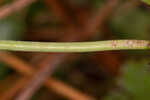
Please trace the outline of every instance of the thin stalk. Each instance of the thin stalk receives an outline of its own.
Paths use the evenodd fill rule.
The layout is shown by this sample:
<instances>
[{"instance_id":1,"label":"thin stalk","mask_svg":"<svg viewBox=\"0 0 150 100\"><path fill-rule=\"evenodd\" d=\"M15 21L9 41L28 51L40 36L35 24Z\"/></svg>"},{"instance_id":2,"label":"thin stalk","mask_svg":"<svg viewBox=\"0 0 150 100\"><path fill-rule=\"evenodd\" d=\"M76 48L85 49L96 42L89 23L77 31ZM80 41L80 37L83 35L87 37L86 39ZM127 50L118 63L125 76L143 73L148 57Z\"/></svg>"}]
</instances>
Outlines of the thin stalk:
<instances>
[{"instance_id":1,"label":"thin stalk","mask_svg":"<svg viewBox=\"0 0 150 100\"><path fill-rule=\"evenodd\" d=\"M100 51L117 50L131 50L146 49L150 49L150 41L146 40L109 40L105 41L87 42L54 42L34 42L16 41L5 41L1 40L0 43L0 50L17 51L22 51L39 52L93 52Z\"/></svg>"}]
</instances>

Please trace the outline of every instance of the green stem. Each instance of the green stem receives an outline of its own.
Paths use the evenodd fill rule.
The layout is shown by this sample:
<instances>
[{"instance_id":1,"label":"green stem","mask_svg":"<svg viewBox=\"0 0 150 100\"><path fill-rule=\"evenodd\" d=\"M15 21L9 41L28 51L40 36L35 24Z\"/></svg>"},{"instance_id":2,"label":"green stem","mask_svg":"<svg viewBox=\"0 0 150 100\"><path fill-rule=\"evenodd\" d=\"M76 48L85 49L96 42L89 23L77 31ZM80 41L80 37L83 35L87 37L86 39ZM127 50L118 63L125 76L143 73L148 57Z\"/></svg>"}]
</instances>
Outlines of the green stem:
<instances>
[{"instance_id":1,"label":"green stem","mask_svg":"<svg viewBox=\"0 0 150 100\"><path fill-rule=\"evenodd\" d=\"M150 41L144 40L111 40L105 41L87 42L54 42L34 42L16 41L2 41L1 39L0 44L0 50L17 51L23 51L40 52L90 52L101 51L116 50L120 50L141 49L150 49Z\"/></svg>"}]
</instances>

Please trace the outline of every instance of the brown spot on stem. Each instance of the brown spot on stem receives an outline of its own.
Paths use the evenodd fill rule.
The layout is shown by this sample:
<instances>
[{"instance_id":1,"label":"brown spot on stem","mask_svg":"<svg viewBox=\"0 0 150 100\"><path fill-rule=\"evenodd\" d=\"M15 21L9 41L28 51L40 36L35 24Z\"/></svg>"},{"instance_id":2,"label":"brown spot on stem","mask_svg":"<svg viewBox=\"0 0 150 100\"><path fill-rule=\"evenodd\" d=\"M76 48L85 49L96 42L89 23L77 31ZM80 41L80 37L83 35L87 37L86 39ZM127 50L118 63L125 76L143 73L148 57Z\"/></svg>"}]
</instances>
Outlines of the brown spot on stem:
<instances>
[{"instance_id":1,"label":"brown spot on stem","mask_svg":"<svg viewBox=\"0 0 150 100\"><path fill-rule=\"evenodd\" d=\"M112 48L116 48L117 44L117 43L114 39L112 42Z\"/></svg>"},{"instance_id":2,"label":"brown spot on stem","mask_svg":"<svg viewBox=\"0 0 150 100\"><path fill-rule=\"evenodd\" d=\"M150 48L150 42L148 42L147 47L148 48Z\"/></svg>"},{"instance_id":3,"label":"brown spot on stem","mask_svg":"<svg viewBox=\"0 0 150 100\"><path fill-rule=\"evenodd\" d=\"M129 47L133 47L134 42L131 40L127 40L126 42L126 46Z\"/></svg>"}]
</instances>

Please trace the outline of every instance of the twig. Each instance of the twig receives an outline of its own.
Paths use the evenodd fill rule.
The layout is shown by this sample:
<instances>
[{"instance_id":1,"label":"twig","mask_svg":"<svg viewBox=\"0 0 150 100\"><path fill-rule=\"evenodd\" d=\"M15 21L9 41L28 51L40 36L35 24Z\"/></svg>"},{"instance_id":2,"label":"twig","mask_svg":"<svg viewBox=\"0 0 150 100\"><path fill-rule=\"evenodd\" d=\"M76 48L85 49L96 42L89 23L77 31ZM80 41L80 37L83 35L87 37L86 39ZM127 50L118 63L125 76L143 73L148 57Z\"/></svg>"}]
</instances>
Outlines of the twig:
<instances>
[{"instance_id":1,"label":"twig","mask_svg":"<svg viewBox=\"0 0 150 100\"><path fill-rule=\"evenodd\" d=\"M46 3L47 6L48 4L48 8L50 8L53 12L55 16L56 14L56 18L57 17L66 24L71 27L75 29L77 28L76 18L75 20L74 17L70 14L69 10L71 10L67 8L66 5L62 4L65 2L62 0L44 0L42 1Z\"/></svg>"},{"instance_id":2,"label":"twig","mask_svg":"<svg viewBox=\"0 0 150 100\"><path fill-rule=\"evenodd\" d=\"M13 84L13 87L9 89L4 93L3 94L1 97L1 100L12 100L13 98L19 91L20 90L24 87L26 82L27 82L27 79L25 78L20 78L22 79L18 79L15 84L14 86Z\"/></svg>"},{"instance_id":3,"label":"twig","mask_svg":"<svg viewBox=\"0 0 150 100\"><path fill-rule=\"evenodd\" d=\"M49 86L50 85L51 86L50 89L58 91L57 92L57 93L62 95L62 93L65 97L66 93L69 99L70 97L70 100L96 100L94 98L86 95L78 91L71 87L69 87L69 86L64 84L58 80L55 80L51 79L47 81L47 85Z\"/></svg>"},{"instance_id":4,"label":"twig","mask_svg":"<svg viewBox=\"0 0 150 100\"><path fill-rule=\"evenodd\" d=\"M144 49L150 49L150 41L144 40L109 40L107 41L86 42L75 42L59 43L53 43L49 42L49 43L36 42L32 42L14 41L0 41L0 50L18 51L22 51L43 52L89 52L102 51L119 50L127 50ZM53 57L55 57L54 55ZM62 56L63 58L63 55Z\"/></svg>"},{"instance_id":5,"label":"twig","mask_svg":"<svg viewBox=\"0 0 150 100\"><path fill-rule=\"evenodd\" d=\"M54 60L52 57L47 57L45 62L43 62L47 64L41 64L41 67L43 67L43 68L39 70L33 79L29 82L28 87L27 85L25 92L24 90L19 98L21 99L21 97L22 96L29 99L35 91L39 89L43 82L49 75L50 74L54 73L52 72L58 67L53 65L58 65L63 62L66 58L70 56L69 54L57 54L54 56ZM77 28L73 26L71 27L70 27L69 31L70 33L74 33L75 34L70 34L70 35L63 38L62 40L69 41L83 41L89 39L89 37L93 36L93 32L97 31L95 29L94 27L92 31L90 28L89 32L85 31L86 29L81 30L79 27ZM105 16L99 16L100 19L104 19L102 20L101 20L98 20L97 15L96 17L98 21L101 21L97 24L100 25L102 24L99 24L105 22L103 20L104 20L106 20ZM106 6L111 4L107 3L105 3L107 4L103 6L105 6L109 7L110 9L114 9L112 8L108 6ZM109 13L105 13L103 14L110 15L110 11ZM76 35L76 33L78 33L81 35ZM109 0L109 2L112 2L112 0ZM40 79L37 77L40 76ZM51 62L48 61L52 60L51 61ZM42 66L44 65L45 65L47 66ZM116 1L115 3L117 3ZM87 24L89 24L88 22ZM32 85L32 89L31 87Z\"/></svg>"},{"instance_id":6,"label":"twig","mask_svg":"<svg viewBox=\"0 0 150 100\"><path fill-rule=\"evenodd\" d=\"M0 19L4 18L16 12L21 10L35 1L37 0L16 0L16 1L12 3L7 5L0 8Z\"/></svg>"},{"instance_id":7,"label":"twig","mask_svg":"<svg viewBox=\"0 0 150 100\"><path fill-rule=\"evenodd\" d=\"M99 8L98 11L95 12L93 16L90 17L86 24L85 28L86 30L85 31L89 33L92 33L98 30L100 26L101 27L105 22L107 18L108 19L112 14L114 10L115 8L116 10L117 5L118 5L120 0L108 0L104 5L104 7L103 8ZM97 12L99 13L96 13Z\"/></svg>"},{"instance_id":8,"label":"twig","mask_svg":"<svg viewBox=\"0 0 150 100\"><path fill-rule=\"evenodd\" d=\"M43 82L46 81L46 80L49 76L49 74L53 74L52 73L56 67L56 65L57 67L59 63L63 63L62 62L61 60L55 60L57 59L61 59L65 57L63 56L67 56L65 54L61 54L56 56L55 55L50 57L49 60L50 58L51 64L53 66L49 67L47 64L44 69L44 71L42 67L34 74L32 78L27 84L24 89L18 96L15 100L30 100L32 96L35 92L33 91L38 91L36 90L40 89L39 83L41 86ZM44 64L48 62L45 60L38 66L41 66L46 65ZM53 61L54 60L56 61Z\"/></svg>"},{"instance_id":9,"label":"twig","mask_svg":"<svg viewBox=\"0 0 150 100\"><path fill-rule=\"evenodd\" d=\"M52 78L48 78L47 82L46 80L44 84L44 85L51 90L52 90L58 94L59 94L71 100L95 100L94 98L86 95L77 90L76 90L73 88L67 85L66 85L60 81L57 80ZM33 75L34 71L35 72L32 68L34 67L32 66L28 63L27 63L24 61L20 59L16 56L11 54L12 53L4 52L0 52L0 61L2 61L7 64L11 66L8 66L12 68L21 74L26 75L24 76L29 76Z\"/></svg>"}]
</instances>

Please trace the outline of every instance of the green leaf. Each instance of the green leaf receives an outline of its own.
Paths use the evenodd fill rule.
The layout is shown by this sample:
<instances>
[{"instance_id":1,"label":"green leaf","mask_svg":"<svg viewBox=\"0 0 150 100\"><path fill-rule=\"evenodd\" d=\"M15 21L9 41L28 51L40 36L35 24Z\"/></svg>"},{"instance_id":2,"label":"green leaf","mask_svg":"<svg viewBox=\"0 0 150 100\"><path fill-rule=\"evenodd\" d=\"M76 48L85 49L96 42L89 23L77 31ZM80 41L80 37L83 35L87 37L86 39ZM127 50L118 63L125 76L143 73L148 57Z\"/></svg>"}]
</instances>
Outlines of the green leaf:
<instances>
[{"instance_id":1,"label":"green leaf","mask_svg":"<svg viewBox=\"0 0 150 100\"><path fill-rule=\"evenodd\" d=\"M150 5L150 0L142 0L143 2L149 5Z\"/></svg>"},{"instance_id":2,"label":"green leaf","mask_svg":"<svg viewBox=\"0 0 150 100\"><path fill-rule=\"evenodd\" d=\"M19 13L17 17L17 15L10 16L5 18L1 20L0 21L0 40L20 40L23 36L24 34L25 24L23 16L19 16Z\"/></svg>"},{"instance_id":3,"label":"green leaf","mask_svg":"<svg viewBox=\"0 0 150 100\"><path fill-rule=\"evenodd\" d=\"M112 93L103 100L129 100L129 97L132 100L148 100L149 97L150 99L150 94L149 96L150 90L150 76L149 67L148 62L149 64L149 59L147 58L148 59L134 60L129 60L122 66L123 68L124 73L123 74L121 79L119 81L118 79L118 84L122 86L124 87L122 88L124 88L126 92L121 91L115 92L117 91L112 91Z\"/></svg>"},{"instance_id":4,"label":"green leaf","mask_svg":"<svg viewBox=\"0 0 150 100\"><path fill-rule=\"evenodd\" d=\"M122 12L120 11L116 12L112 18L112 20L110 22L111 27L114 32L115 35L119 37L118 38L124 39L128 38L129 39L149 39L149 34L150 18L150 13L139 8L134 8L136 9L131 9L128 11L127 12L123 11Z\"/></svg>"}]
</instances>

